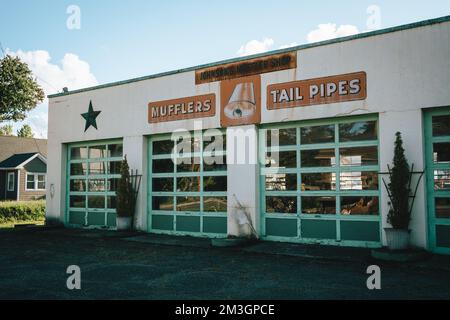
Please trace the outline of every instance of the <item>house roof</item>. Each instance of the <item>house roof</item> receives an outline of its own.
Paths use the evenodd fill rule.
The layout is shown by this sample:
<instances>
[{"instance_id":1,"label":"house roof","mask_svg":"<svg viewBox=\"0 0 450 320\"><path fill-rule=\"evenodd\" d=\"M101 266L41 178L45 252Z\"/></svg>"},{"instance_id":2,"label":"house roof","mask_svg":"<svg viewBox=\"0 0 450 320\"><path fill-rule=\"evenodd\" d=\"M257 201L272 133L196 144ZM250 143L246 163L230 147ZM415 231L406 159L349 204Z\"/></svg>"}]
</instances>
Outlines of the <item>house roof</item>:
<instances>
[{"instance_id":1,"label":"house roof","mask_svg":"<svg viewBox=\"0 0 450 320\"><path fill-rule=\"evenodd\" d=\"M39 153L23 153L21 154L16 154L12 156L1 162L0 163L0 169L17 169L40 155ZM39 158L45 162L47 161L42 156Z\"/></svg>"},{"instance_id":2,"label":"house roof","mask_svg":"<svg viewBox=\"0 0 450 320\"><path fill-rule=\"evenodd\" d=\"M23 138L12 136L0 136L0 162L5 160L14 155L19 154L34 153L32 154L39 153L46 158L47 155L47 139Z\"/></svg>"}]
</instances>

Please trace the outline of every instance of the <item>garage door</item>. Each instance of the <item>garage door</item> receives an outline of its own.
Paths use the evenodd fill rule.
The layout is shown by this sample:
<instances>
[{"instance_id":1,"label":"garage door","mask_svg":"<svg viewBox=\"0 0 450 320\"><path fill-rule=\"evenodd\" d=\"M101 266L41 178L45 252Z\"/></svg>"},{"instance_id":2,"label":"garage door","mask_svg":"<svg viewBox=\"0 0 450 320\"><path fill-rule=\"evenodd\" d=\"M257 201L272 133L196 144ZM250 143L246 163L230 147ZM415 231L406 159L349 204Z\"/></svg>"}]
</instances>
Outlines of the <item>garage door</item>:
<instances>
[{"instance_id":1,"label":"garage door","mask_svg":"<svg viewBox=\"0 0 450 320\"><path fill-rule=\"evenodd\" d=\"M223 131L213 130L172 139L171 135L152 137L149 141L149 174L148 181L149 197L148 201L149 227L150 232L184 235L184 234L202 236L222 236L227 234L227 171L225 147L226 141L226 136Z\"/></svg>"},{"instance_id":2,"label":"garage door","mask_svg":"<svg viewBox=\"0 0 450 320\"><path fill-rule=\"evenodd\" d=\"M123 155L123 148L122 141L110 141L108 142L94 142L69 145L68 149L67 182L67 192L66 225L73 226L80 226L103 227L114 228L116 225L116 193L117 183L120 176L120 165Z\"/></svg>"}]
</instances>

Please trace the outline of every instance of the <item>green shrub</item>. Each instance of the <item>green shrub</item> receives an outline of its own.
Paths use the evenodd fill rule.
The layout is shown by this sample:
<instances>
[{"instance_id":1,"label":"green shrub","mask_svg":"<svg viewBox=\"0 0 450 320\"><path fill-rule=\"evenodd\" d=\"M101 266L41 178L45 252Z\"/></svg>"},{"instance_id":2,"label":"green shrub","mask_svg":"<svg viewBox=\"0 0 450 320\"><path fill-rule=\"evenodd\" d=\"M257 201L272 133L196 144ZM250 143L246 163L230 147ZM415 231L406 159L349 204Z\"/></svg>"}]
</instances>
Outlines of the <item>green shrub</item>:
<instances>
[{"instance_id":1,"label":"green shrub","mask_svg":"<svg viewBox=\"0 0 450 320\"><path fill-rule=\"evenodd\" d=\"M30 201L16 202L10 201L4 202L0 202L0 224L9 222L32 221L37 221L45 219L45 212L46 208L44 200L40 200L36 201Z\"/></svg>"}]
</instances>

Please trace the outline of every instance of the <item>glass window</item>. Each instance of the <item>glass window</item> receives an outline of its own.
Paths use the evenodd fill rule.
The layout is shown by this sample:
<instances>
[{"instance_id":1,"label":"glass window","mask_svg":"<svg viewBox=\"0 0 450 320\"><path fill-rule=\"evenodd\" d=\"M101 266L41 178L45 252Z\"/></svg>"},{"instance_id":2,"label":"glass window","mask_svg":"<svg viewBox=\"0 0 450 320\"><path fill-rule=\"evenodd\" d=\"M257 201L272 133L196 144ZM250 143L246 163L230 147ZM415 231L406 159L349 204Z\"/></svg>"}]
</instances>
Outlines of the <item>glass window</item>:
<instances>
[{"instance_id":1,"label":"glass window","mask_svg":"<svg viewBox=\"0 0 450 320\"><path fill-rule=\"evenodd\" d=\"M215 191L227 191L227 176L206 176L204 177L203 178L203 187L204 191L210 191L208 192Z\"/></svg>"},{"instance_id":2,"label":"glass window","mask_svg":"<svg viewBox=\"0 0 450 320\"><path fill-rule=\"evenodd\" d=\"M100 145L98 146L93 146L89 147L89 158L93 159L96 158L102 158L106 157L106 145Z\"/></svg>"},{"instance_id":3,"label":"glass window","mask_svg":"<svg viewBox=\"0 0 450 320\"><path fill-rule=\"evenodd\" d=\"M152 181L152 191L155 192L172 192L174 191L173 184L173 178L169 177L171 178L153 178Z\"/></svg>"},{"instance_id":4,"label":"glass window","mask_svg":"<svg viewBox=\"0 0 450 320\"><path fill-rule=\"evenodd\" d=\"M84 196L75 196L71 195L70 198L69 203L70 201L70 207L73 208L85 208L86 204L86 197Z\"/></svg>"},{"instance_id":5,"label":"glass window","mask_svg":"<svg viewBox=\"0 0 450 320\"><path fill-rule=\"evenodd\" d=\"M301 167L331 167L336 165L335 154L335 149L319 149L315 150L301 150Z\"/></svg>"},{"instance_id":6,"label":"glass window","mask_svg":"<svg viewBox=\"0 0 450 320\"><path fill-rule=\"evenodd\" d=\"M152 199L152 209L154 210L167 211L173 211L174 207L173 201L173 197L171 196L153 196Z\"/></svg>"},{"instance_id":7,"label":"glass window","mask_svg":"<svg viewBox=\"0 0 450 320\"><path fill-rule=\"evenodd\" d=\"M267 130L266 132L267 142L267 146L270 147L274 147L292 145L297 145L296 136L297 129L295 128L290 128L288 129L279 129Z\"/></svg>"},{"instance_id":8,"label":"glass window","mask_svg":"<svg viewBox=\"0 0 450 320\"><path fill-rule=\"evenodd\" d=\"M70 191L79 192L85 192L86 190L86 181L81 179L72 179L74 180L70 180Z\"/></svg>"},{"instance_id":9,"label":"glass window","mask_svg":"<svg viewBox=\"0 0 450 320\"><path fill-rule=\"evenodd\" d=\"M152 169L153 173L173 173L174 171L174 162L171 160L173 159L154 159L152 162Z\"/></svg>"},{"instance_id":10,"label":"glass window","mask_svg":"<svg viewBox=\"0 0 450 320\"><path fill-rule=\"evenodd\" d=\"M345 196L341 198L341 215L378 215L379 212L378 197L373 197L353 196L349 197Z\"/></svg>"},{"instance_id":11,"label":"glass window","mask_svg":"<svg viewBox=\"0 0 450 320\"><path fill-rule=\"evenodd\" d=\"M116 209L116 196L107 196L107 208L110 209Z\"/></svg>"},{"instance_id":12,"label":"glass window","mask_svg":"<svg viewBox=\"0 0 450 320\"><path fill-rule=\"evenodd\" d=\"M196 176L198 177L177 177L177 192L199 192L200 190L200 177Z\"/></svg>"},{"instance_id":13,"label":"glass window","mask_svg":"<svg viewBox=\"0 0 450 320\"><path fill-rule=\"evenodd\" d=\"M330 143L335 143L335 124L320 126L302 127L301 130L301 144L307 144Z\"/></svg>"},{"instance_id":14,"label":"glass window","mask_svg":"<svg viewBox=\"0 0 450 320\"><path fill-rule=\"evenodd\" d=\"M205 151L210 151L208 152L219 151L226 151L226 134L222 134L224 135L215 135L211 136L205 135L203 139L204 152Z\"/></svg>"},{"instance_id":15,"label":"glass window","mask_svg":"<svg viewBox=\"0 0 450 320\"><path fill-rule=\"evenodd\" d=\"M302 182L301 191L309 191L332 190L336 190L336 173L329 173L306 173L302 174Z\"/></svg>"},{"instance_id":16,"label":"glass window","mask_svg":"<svg viewBox=\"0 0 450 320\"><path fill-rule=\"evenodd\" d=\"M340 148L340 166L363 166L378 165L378 152L376 146L371 146L367 147L342 148Z\"/></svg>"},{"instance_id":17,"label":"glass window","mask_svg":"<svg viewBox=\"0 0 450 320\"><path fill-rule=\"evenodd\" d=\"M204 159L203 170L206 171L227 171L226 156L205 156Z\"/></svg>"},{"instance_id":18,"label":"glass window","mask_svg":"<svg viewBox=\"0 0 450 320\"><path fill-rule=\"evenodd\" d=\"M434 170L434 189L437 190L450 190L450 170Z\"/></svg>"},{"instance_id":19,"label":"glass window","mask_svg":"<svg viewBox=\"0 0 450 320\"><path fill-rule=\"evenodd\" d=\"M26 189L29 190L34 190L35 188L35 175L33 174L27 174L26 179Z\"/></svg>"},{"instance_id":20,"label":"glass window","mask_svg":"<svg viewBox=\"0 0 450 320\"><path fill-rule=\"evenodd\" d=\"M105 191L105 187L106 187L105 183L105 179L89 179L88 182L88 191L93 192L101 192Z\"/></svg>"},{"instance_id":21,"label":"glass window","mask_svg":"<svg viewBox=\"0 0 450 320\"><path fill-rule=\"evenodd\" d=\"M435 198L435 213L437 218L450 218L450 198Z\"/></svg>"},{"instance_id":22,"label":"glass window","mask_svg":"<svg viewBox=\"0 0 450 320\"><path fill-rule=\"evenodd\" d=\"M450 135L450 115L444 115L440 116L433 116L432 119L432 132L433 136L446 136Z\"/></svg>"},{"instance_id":23,"label":"glass window","mask_svg":"<svg viewBox=\"0 0 450 320\"><path fill-rule=\"evenodd\" d=\"M336 198L332 196L310 196L306 197L302 197L301 200L302 213L307 214L336 214Z\"/></svg>"},{"instance_id":24,"label":"glass window","mask_svg":"<svg viewBox=\"0 0 450 320\"><path fill-rule=\"evenodd\" d=\"M94 209L97 208L101 209L105 208L105 196L95 196L91 195L89 196L88 197L88 208Z\"/></svg>"},{"instance_id":25,"label":"glass window","mask_svg":"<svg viewBox=\"0 0 450 320\"><path fill-rule=\"evenodd\" d=\"M377 139L377 121L361 121L359 122L347 123L339 124L339 136L340 142L356 141L373 140Z\"/></svg>"},{"instance_id":26,"label":"glass window","mask_svg":"<svg viewBox=\"0 0 450 320\"><path fill-rule=\"evenodd\" d=\"M8 172L8 186L7 190L10 191L14 191L15 189L15 174L14 172L10 172L9 174Z\"/></svg>"},{"instance_id":27,"label":"glass window","mask_svg":"<svg viewBox=\"0 0 450 320\"><path fill-rule=\"evenodd\" d=\"M434 143L433 146L433 159L434 163L449 163L450 161L450 142L447 142L443 143Z\"/></svg>"},{"instance_id":28,"label":"glass window","mask_svg":"<svg viewBox=\"0 0 450 320\"><path fill-rule=\"evenodd\" d=\"M266 212L271 213L282 213L295 214L297 211L297 197L285 197L267 196L266 199Z\"/></svg>"},{"instance_id":29,"label":"glass window","mask_svg":"<svg viewBox=\"0 0 450 320\"><path fill-rule=\"evenodd\" d=\"M153 141L152 152L154 155L167 154L171 154L173 150L174 146L174 142L171 140L163 140L159 141Z\"/></svg>"},{"instance_id":30,"label":"glass window","mask_svg":"<svg viewBox=\"0 0 450 320\"><path fill-rule=\"evenodd\" d=\"M38 176L37 174L37 189L40 190L45 190L46 186L45 181L45 175L43 175L39 174Z\"/></svg>"},{"instance_id":31,"label":"glass window","mask_svg":"<svg viewBox=\"0 0 450 320\"><path fill-rule=\"evenodd\" d=\"M108 157L122 157L123 155L123 144L109 144L108 147Z\"/></svg>"},{"instance_id":32,"label":"glass window","mask_svg":"<svg viewBox=\"0 0 450 320\"><path fill-rule=\"evenodd\" d=\"M340 190L378 190L378 172L340 172Z\"/></svg>"},{"instance_id":33,"label":"glass window","mask_svg":"<svg viewBox=\"0 0 450 320\"><path fill-rule=\"evenodd\" d=\"M191 138L182 138L178 139L175 146L175 150L177 155L181 156L184 154L189 153L200 152L201 150L201 143L198 137L193 137Z\"/></svg>"},{"instance_id":34,"label":"glass window","mask_svg":"<svg viewBox=\"0 0 450 320\"><path fill-rule=\"evenodd\" d=\"M177 197L177 201L176 210L179 211L193 211L195 212L200 211L200 197L186 197L181 196Z\"/></svg>"},{"instance_id":35,"label":"glass window","mask_svg":"<svg viewBox=\"0 0 450 320\"><path fill-rule=\"evenodd\" d=\"M120 179L118 178L109 178L108 181L108 191L117 191L118 185Z\"/></svg>"},{"instance_id":36,"label":"glass window","mask_svg":"<svg viewBox=\"0 0 450 320\"><path fill-rule=\"evenodd\" d=\"M265 187L267 191L293 191L297 190L297 174L269 174L265 176Z\"/></svg>"},{"instance_id":37,"label":"glass window","mask_svg":"<svg viewBox=\"0 0 450 320\"><path fill-rule=\"evenodd\" d=\"M285 151L283 152L268 152L266 155L266 167L292 168L294 168L297 166L296 155L296 151Z\"/></svg>"},{"instance_id":38,"label":"glass window","mask_svg":"<svg viewBox=\"0 0 450 320\"><path fill-rule=\"evenodd\" d=\"M196 157L191 158L189 157L187 158L178 158L177 161L177 172L199 172L200 170L200 158Z\"/></svg>"},{"instance_id":39,"label":"glass window","mask_svg":"<svg viewBox=\"0 0 450 320\"><path fill-rule=\"evenodd\" d=\"M93 162L89 163L89 174L92 175L102 175L106 173L106 166L104 162Z\"/></svg>"},{"instance_id":40,"label":"glass window","mask_svg":"<svg viewBox=\"0 0 450 320\"><path fill-rule=\"evenodd\" d=\"M87 171L87 163L71 163L70 166L70 175L86 175Z\"/></svg>"},{"instance_id":41,"label":"glass window","mask_svg":"<svg viewBox=\"0 0 450 320\"><path fill-rule=\"evenodd\" d=\"M72 160L81 159L86 159L88 154L87 149L87 147L74 147L72 148L71 149L71 158Z\"/></svg>"},{"instance_id":42,"label":"glass window","mask_svg":"<svg viewBox=\"0 0 450 320\"><path fill-rule=\"evenodd\" d=\"M120 174L120 169L122 162L123 161L112 161L108 163L109 172L107 173L112 174Z\"/></svg>"},{"instance_id":43,"label":"glass window","mask_svg":"<svg viewBox=\"0 0 450 320\"><path fill-rule=\"evenodd\" d=\"M203 211L208 212L227 212L227 199L226 195L221 197L204 197L203 200L203 204L204 208Z\"/></svg>"}]
</instances>

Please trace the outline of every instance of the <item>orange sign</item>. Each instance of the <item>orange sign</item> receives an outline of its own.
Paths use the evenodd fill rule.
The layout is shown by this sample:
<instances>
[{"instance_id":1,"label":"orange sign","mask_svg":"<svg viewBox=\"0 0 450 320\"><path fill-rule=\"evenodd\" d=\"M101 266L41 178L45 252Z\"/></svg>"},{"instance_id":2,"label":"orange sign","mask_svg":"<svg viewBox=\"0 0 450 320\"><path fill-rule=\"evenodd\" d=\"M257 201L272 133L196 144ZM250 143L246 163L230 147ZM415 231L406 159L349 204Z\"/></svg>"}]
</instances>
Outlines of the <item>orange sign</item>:
<instances>
[{"instance_id":1,"label":"orange sign","mask_svg":"<svg viewBox=\"0 0 450 320\"><path fill-rule=\"evenodd\" d=\"M366 72L353 73L333 76L306 80L269 85L267 88L267 109L271 110L284 108L297 107L321 104L325 104L356 100L363 100L367 98L366 79Z\"/></svg>"},{"instance_id":2,"label":"orange sign","mask_svg":"<svg viewBox=\"0 0 450 320\"><path fill-rule=\"evenodd\" d=\"M261 119L261 79L260 75L256 75L230 80L225 80L221 82L221 127L259 123Z\"/></svg>"},{"instance_id":3,"label":"orange sign","mask_svg":"<svg viewBox=\"0 0 450 320\"><path fill-rule=\"evenodd\" d=\"M195 73L195 81L197 85L199 84L230 79L259 74L270 72L296 68L297 66L297 51L280 54L272 55L264 57L241 61L198 70Z\"/></svg>"},{"instance_id":4,"label":"orange sign","mask_svg":"<svg viewBox=\"0 0 450 320\"><path fill-rule=\"evenodd\" d=\"M152 102L148 103L148 122L152 123L181 120L214 116L216 111L216 107L215 94L209 94L205 95L202 95L177 99Z\"/></svg>"}]
</instances>

